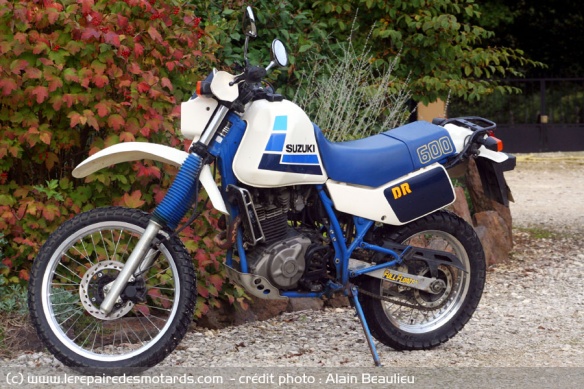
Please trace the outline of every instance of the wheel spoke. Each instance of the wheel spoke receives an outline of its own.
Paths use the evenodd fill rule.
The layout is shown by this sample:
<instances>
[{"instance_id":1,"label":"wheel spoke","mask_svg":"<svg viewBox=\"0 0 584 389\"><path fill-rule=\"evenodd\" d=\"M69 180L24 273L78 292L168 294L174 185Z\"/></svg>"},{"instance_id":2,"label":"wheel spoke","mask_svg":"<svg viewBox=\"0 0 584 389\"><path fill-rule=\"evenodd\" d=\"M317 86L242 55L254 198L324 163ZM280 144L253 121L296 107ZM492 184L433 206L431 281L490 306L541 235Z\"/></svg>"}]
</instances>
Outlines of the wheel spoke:
<instances>
[{"instance_id":1,"label":"wheel spoke","mask_svg":"<svg viewBox=\"0 0 584 389\"><path fill-rule=\"evenodd\" d=\"M101 240L103 244L106 257L109 262L110 258L108 251L107 244L108 243L104 240L103 235L101 229L99 232Z\"/></svg>"},{"instance_id":2,"label":"wheel spoke","mask_svg":"<svg viewBox=\"0 0 584 389\"><path fill-rule=\"evenodd\" d=\"M59 265L63 267L67 270L72 274L77 277L81 279L81 277L79 277L79 275L70 269L61 262ZM75 281L69 280L73 282Z\"/></svg>"}]
</instances>

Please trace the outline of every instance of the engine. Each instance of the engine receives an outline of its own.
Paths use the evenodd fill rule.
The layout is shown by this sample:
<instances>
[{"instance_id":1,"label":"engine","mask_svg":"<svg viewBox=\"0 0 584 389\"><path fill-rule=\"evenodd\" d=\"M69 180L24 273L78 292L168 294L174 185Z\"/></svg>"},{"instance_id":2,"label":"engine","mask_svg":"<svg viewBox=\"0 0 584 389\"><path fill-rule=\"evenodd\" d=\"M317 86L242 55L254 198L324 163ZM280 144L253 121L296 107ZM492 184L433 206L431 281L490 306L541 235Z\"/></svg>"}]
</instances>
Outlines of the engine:
<instances>
[{"instance_id":1,"label":"engine","mask_svg":"<svg viewBox=\"0 0 584 389\"><path fill-rule=\"evenodd\" d=\"M329 247L318 232L299 223L289 223L289 219L293 219L306 210L309 194L304 192L303 188L287 187L275 189L265 189L249 188L243 198L249 197L249 204L253 204L253 209L246 207L249 222L243 223L245 240L249 245L258 240L257 234L262 234L263 238L246 252L250 272L265 277L276 287L283 290L299 289L319 290L323 287L318 281L326 278L326 262L328 258Z\"/></svg>"}]
</instances>

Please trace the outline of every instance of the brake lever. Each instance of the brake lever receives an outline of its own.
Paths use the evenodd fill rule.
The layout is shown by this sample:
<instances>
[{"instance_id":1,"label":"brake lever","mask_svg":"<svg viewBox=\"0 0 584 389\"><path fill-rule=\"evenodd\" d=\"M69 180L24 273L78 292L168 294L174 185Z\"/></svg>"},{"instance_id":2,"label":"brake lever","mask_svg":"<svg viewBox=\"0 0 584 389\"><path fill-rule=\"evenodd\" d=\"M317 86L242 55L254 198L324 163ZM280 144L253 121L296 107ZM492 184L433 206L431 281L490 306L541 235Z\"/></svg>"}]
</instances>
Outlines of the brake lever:
<instances>
[{"instance_id":1,"label":"brake lever","mask_svg":"<svg viewBox=\"0 0 584 389\"><path fill-rule=\"evenodd\" d=\"M236 76L235 77L229 84L229 86L233 86L233 85L237 84L242 81L246 79L245 73L243 73Z\"/></svg>"}]
</instances>

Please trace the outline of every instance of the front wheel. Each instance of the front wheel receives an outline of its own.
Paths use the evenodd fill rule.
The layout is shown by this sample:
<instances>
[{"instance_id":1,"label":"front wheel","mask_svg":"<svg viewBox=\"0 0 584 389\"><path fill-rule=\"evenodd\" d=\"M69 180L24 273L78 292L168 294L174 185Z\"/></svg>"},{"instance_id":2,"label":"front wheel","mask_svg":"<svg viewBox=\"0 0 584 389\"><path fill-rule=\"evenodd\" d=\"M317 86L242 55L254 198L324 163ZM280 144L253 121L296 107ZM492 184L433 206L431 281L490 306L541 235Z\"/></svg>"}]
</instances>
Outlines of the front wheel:
<instances>
[{"instance_id":1,"label":"front wheel","mask_svg":"<svg viewBox=\"0 0 584 389\"><path fill-rule=\"evenodd\" d=\"M360 294L364 314L374 337L383 343L397 350L410 350L429 349L445 342L459 332L468 321L477 307L481 297L485 281L486 269L484 254L480 241L471 226L454 214L444 211L439 211L401 227L384 237L393 242L452 253L463 263L464 271L451 266L439 265L435 274L446 285L442 293L432 294L372 277L365 277L360 287L365 291L385 299L379 299L364 293ZM398 266L395 270L423 276L431 276L427 264L421 261L410 261Z\"/></svg>"},{"instance_id":2,"label":"front wheel","mask_svg":"<svg viewBox=\"0 0 584 389\"><path fill-rule=\"evenodd\" d=\"M84 371L120 374L131 368L148 368L158 363L172 351L184 336L192 318L196 296L195 276L191 258L177 236L167 241L164 231L158 234L148 254L156 258L151 266L133 277L122 292L111 313L107 316L100 312L99 307L111 284L123 268L127 259L148 225L149 215L138 210L121 208L101 208L78 215L61 226L51 235L40 251L33 265L28 302L32 322L40 338L52 354L64 364Z\"/></svg>"}]
</instances>

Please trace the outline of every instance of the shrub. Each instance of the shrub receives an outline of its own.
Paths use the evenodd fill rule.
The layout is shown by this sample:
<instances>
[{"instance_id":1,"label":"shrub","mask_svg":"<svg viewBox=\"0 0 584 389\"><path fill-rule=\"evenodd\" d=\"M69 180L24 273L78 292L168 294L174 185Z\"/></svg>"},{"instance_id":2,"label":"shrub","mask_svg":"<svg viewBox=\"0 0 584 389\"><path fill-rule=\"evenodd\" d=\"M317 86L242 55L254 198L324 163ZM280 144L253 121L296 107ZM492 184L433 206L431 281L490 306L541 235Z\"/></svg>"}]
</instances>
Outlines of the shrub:
<instances>
[{"instance_id":1,"label":"shrub","mask_svg":"<svg viewBox=\"0 0 584 389\"><path fill-rule=\"evenodd\" d=\"M202 39L205 33L192 6L181 6L182 2L155 0L42 0L11 1L0 0L0 181L0 230L4 231L6 240L0 246L4 253L2 274L6 283L18 283L28 280L31 262L50 232L75 214L95 207L113 204L150 209L162 198L176 169L149 161L118 165L89 176L84 182L70 178L72 169L86 157L112 144L131 141L148 141L181 148L182 142L175 130L181 102L190 96L195 81L206 74L213 62L211 39ZM222 271L212 244L206 241L207 246L189 244L190 249L206 249L197 253L200 275L211 280L209 286L200 282L202 295L212 299L222 294L223 281L212 277ZM192 231L205 234L210 233L207 220L201 219ZM191 232L190 239L196 242L202 237L194 237Z\"/></svg>"}]
</instances>

